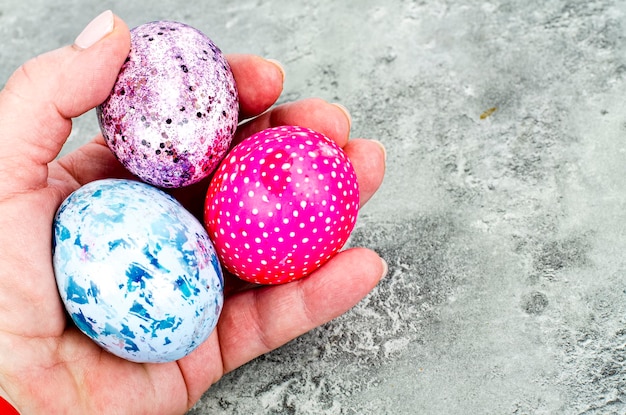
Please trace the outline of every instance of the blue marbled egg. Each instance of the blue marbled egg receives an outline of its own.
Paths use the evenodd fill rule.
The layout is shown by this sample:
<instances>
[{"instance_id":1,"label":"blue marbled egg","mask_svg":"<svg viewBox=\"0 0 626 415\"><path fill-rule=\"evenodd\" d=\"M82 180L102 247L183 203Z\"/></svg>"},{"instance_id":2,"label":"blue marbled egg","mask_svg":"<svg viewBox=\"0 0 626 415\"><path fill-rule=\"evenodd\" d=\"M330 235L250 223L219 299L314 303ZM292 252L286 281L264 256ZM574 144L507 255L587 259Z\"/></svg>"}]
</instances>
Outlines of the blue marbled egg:
<instances>
[{"instance_id":1,"label":"blue marbled egg","mask_svg":"<svg viewBox=\"0 0 626 415\"><path fill-rule=\"evenodd\" d=\"M59 208L54 220L53 262L58 289L67 310L78 328L112 354L134 362L164 362L176 360L185 356L206 340L215 327L223 305L223 277L216 253L201 223L169 195L147 184L128 180L106 179L87 184L70 195Z\"/></svg>"}]
</instances>

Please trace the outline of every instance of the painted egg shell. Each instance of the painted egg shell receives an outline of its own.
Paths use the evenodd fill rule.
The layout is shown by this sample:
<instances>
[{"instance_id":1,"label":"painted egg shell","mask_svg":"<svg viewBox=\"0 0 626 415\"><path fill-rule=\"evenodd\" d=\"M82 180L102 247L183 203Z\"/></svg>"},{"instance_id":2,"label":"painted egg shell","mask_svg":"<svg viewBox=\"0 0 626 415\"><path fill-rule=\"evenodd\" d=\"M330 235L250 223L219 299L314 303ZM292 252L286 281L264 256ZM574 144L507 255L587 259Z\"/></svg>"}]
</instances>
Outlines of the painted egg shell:
<instances>
[{"instance_id":1,"label":"painted egg shell","mask_svg":"<svg viewBox=\"0 0 626 415\"><path fill-rule=\"evenodd\" d=\"M67 310L78 328L111 353L128 360L139 362L165 362L179 359L191 352L209 336L216 324L223 305L223 277L215 251L202 224L170 196L151 186L140 182L111 179L106 179L87 184L70 195L59 208L55 217L53 262L58 289Z\"/></svg>"},{"instance_id":2,"label":"painted egg shell","mask_svg":"<svg viewBox=\"0 0 626 415\"><path fill-rule=\"evenodd\" d=\"M110 149L128 170L146 182L162 187L171 188L182 187L196 182L209 175L219 163L229 148L238 120L238 94L233 76L225 57L214 43L198 30L178 22L159 21L138 26L131 31L131 51L121 69L111 94L96 110L102 133Z\"/></svg>"},{"instance_id":3,"label":"painted egg shell","mask_svg":"<svg viewBox=\"0 0 626 415\"><path fill-rule=\"evenodd\" d=\"M355 224L359 207L359 193L357 179L352 165L343 150L330 139L312 130L293 126L284 126L265 130L246 139L231 150L216 172L210 184L205 204L205 224L223 266L229 271L244 280L262 284L279 284L302 278L321 266L345 244Z\"/></svg>"}]
</instances>

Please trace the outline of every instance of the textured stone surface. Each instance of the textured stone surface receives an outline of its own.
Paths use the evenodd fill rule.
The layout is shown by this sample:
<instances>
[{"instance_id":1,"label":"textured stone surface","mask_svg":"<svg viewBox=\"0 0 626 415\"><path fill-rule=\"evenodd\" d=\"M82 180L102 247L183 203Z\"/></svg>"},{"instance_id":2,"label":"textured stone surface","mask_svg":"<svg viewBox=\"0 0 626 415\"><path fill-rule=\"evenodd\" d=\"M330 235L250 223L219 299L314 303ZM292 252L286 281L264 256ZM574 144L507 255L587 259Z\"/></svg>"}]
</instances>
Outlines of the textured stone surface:
<instances>
[{"instance_id":1,"label":"textured stone surface","mask_svg":"<svg viewBox=\"0 0 626 415\"><path fill-rule=\"evenodd\" d=\"M429 1L389 0L311 1L157 2L4 0L0 4L0 79L4 80L19 63L33 55L69 42L100 9L110 7L133 26L159 17L184 21L204 31L226 52L253 52L282 61L288 74L282 102L315 95L348 106L354 118L354 136L378 137L388 148L388 172L382 190L361 213L352 243L376 248L389 262L390 274L366 299L344 316L231 373L209 391L189 414L587 414L626 413L626 179L626 110L626 3L606 0ZM78 120L67 151L98 131L94 113Z\"/></svg>"}]
</instances>

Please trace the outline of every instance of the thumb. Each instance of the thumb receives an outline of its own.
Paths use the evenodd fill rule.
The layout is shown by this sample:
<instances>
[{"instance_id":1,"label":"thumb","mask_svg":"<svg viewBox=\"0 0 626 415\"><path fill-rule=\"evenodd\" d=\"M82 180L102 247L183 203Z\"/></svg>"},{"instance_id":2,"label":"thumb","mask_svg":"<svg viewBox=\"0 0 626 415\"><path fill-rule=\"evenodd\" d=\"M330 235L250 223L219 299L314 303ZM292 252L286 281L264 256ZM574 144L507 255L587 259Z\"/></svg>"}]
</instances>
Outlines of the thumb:
<instances>
[{"instance_id":1,"label":"thumb","mask_svg":"<svg viewBox=\"0 0 626 415\"><path fill-rule=\"evenodd\" d=\"M130 48L130 36L126 23L107 10L90 22L73 44L41 55L25 63L10 77L0 95L0 149L0 199L14 193L19 193L44 187L47 183L48 173L47 164L57 156L71 131L71 118L81 115L104 101L110 92Z\"/></svg>"}]
</instances>

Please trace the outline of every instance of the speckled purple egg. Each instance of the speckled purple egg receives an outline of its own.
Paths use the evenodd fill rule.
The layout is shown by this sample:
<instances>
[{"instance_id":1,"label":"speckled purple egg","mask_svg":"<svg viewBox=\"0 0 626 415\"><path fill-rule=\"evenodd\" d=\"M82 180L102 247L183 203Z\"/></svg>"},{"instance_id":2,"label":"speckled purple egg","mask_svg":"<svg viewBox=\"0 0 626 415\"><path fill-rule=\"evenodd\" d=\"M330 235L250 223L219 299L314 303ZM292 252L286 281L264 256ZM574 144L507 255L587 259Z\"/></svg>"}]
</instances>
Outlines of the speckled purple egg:
<instances>
[{"instance_id":1,"label":"speckled purple egg","mask_svg":"<svg viewBox=\"0 0 626 415\"><path fill-rule=\"evenodd\" d=\"M231 69L220 49L205 35L196 29L180 22L158 21L141 25L131 30L131 51L121 69L110 96L97 109L98 120L106 142L114 154L128 170L146 182L160 187L173 188L187 186L204 178L212 172L228 150L238 122L238 93Z\"/></svg>"}]
</instances>

